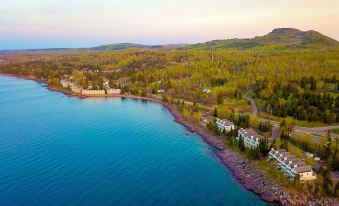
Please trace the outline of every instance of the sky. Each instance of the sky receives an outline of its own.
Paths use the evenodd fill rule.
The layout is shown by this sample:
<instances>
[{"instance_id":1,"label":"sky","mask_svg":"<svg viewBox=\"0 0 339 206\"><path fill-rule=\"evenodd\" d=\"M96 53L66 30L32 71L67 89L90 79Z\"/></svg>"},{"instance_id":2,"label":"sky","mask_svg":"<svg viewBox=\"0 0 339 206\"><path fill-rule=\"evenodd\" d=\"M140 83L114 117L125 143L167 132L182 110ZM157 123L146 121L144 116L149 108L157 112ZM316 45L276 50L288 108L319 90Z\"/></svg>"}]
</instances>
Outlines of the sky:
<instances>
[{"instance_id":1,"label":"sky","mask_svg":"<svg viewBox=\"0 0 339 206\"><path fill-rule=\"evenodd\" d=\"M0 50L13 49L60 48L75 48L88 47L111 43L117 43L126 42L148 44L195 43L218 39L241 38L249 38L266 34L275 28L288 27L304 30L316 30L339 41L339 0L208 0L168 0L164 1L158 0L0 0Z\"/></svg>"}]
</instances>

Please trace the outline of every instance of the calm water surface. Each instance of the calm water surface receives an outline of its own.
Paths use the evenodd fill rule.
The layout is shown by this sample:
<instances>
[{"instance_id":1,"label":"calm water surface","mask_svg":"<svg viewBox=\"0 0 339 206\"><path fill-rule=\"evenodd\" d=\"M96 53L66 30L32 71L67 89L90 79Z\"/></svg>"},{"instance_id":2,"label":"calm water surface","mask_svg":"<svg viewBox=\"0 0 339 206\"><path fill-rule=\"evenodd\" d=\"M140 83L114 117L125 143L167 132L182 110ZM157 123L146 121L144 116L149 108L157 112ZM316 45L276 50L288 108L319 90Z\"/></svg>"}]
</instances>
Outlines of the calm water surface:
<instances>
[{"instance_id":1,"label":"calm water surface","mask_svg":"<svg viewBox=\"0 0 339 206\"><path fill-rule=\"evenodd\" d=\"M207 145L195 134L188 134L182 126L175 123L169 111L159 104L137 100L114 98L95 98L81 99L73 97L67 97L59 93L49 91L39 83L7 77L0 77L0 205L64 205L112 205L116 206L147 205L262 205L266 204L251 193L246 191L234 180L229 171L221 165L212 148Z\"/></svg>"}]
</instances>

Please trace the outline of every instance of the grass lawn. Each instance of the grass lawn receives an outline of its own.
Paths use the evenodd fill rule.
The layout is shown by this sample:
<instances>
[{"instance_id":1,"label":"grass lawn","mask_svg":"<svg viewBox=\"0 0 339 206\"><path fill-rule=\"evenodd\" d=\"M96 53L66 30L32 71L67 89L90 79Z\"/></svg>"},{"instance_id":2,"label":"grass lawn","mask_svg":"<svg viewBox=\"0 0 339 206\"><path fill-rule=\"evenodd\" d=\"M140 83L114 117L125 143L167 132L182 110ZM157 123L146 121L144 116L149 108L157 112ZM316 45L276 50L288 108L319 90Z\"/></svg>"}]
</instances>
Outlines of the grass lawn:
<instances>
[{"instance_id":1,"label":"grass lawn","mask_svg":"<svg viewBox=\"0 0 339 206\"><path fill-rule=\"evenodd\" d=\"M298 192L293 184L294 183L290 181L288 177L283 174L283 173L279 171L273 163L273 161L269 161L265 159L261 159L263 160L255 160L254 162L257 167L258 168L265 174L278 184L286 188L293 194L297 194Z\"/></svg>"},{"instance_id":2,"label":"grass lawn","mask_svg":"<svg viewBox=\"0 0 339 206\"><path fill-rule=\"evenodd\" d=\"M275 116L267 113L265 112L260 111L260 107L261 109L263 105L263 101L259 99L255 99L256 103L257 103L258 111L258 116L262 118L268 119L279 122L283 120L285 118ZM294 119L295 123L297 126L310 127L318 127L332 125L336 125L339 123L327 124L323 122L311 122L307 121L297 120L292 117L290 117Z\"/></svg>"},{"instance_id":3,"label":"grass lawn","mask_svg":"<svg viewBox=\"0 0 339 206\"><path fill-rule=\"evenodd\" d=\"M336 129L331 129L330 132L332 133L339 134L339 129L338 128Z\"/></svg>"},{"instance_id":4,"label":"grass lawn","mask_svg":"<svg viewBox=\"0 0 339 206\"><path fill-rule=\"evenodd\" d=\"M333 125L337 125L339 123L328 124L321 122L313 122L298 120L294 119L297 126L308 127L317 127ZM283 120L285 118L275 116L264 112L259 112L258 115L260 117L267 119L273 120L279 122Z\"/></svg>"}]
</instances>

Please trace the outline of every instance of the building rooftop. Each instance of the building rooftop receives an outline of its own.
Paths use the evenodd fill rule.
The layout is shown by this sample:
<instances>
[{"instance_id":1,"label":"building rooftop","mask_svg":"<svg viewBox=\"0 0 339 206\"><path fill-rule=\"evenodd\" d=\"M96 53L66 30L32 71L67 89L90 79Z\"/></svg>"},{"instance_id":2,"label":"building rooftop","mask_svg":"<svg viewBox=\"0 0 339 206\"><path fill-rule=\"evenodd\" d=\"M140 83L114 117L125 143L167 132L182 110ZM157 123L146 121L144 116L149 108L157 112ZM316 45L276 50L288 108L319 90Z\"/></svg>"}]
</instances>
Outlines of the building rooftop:
<instances>
[{"instance_id":1,"label":"building rooftop","mask_svg":"<svg viewBox=\"0 0 339 206\"><path fill-rule=\"evenodd\" d=\"M293 164L298 166L298 167L302 166L306 166L306 165L303 161L299 160L298 162L293 163Z\"/></svg>"},{"instance_id":2,"label":"building rooftop","mask_svg":"<svg viewBox=\"0 0 339 206\"><path fill-rule=\"evenodd\" d=\"M304 165L306 166L302 166L294 168L295 171L299 173L310 172L312 171L312 167L308 165Z\"/></svg>"},{"instance_id":3,"label":"building rooftop","mask_svg":"<svg viewBox=\"0 0 339 206\"><path fill-rule=\"evenodd\" d=\"M287 160L293 159L291 160L295 159L295 156L289 153L288 153L284 154L284 155L279 158L281 159L283 159L287 158Z\"/></svg>"},{"instance_id":4,"label":"building rooftop","mask_svg":"<svg viewBox=\"0 0 339 206\"><path fill-rule=\"evenodd\" d=\"M217 123L218 121L219 123L224 125L225 126L232 126L235 124L233 122L226 119L217 119Z\"/></svg>"},{"instance_id":5,"label":"building rooftop","mask_svg":"<svg viewBox=\"0 0 339 206\"><path fill-rule=\"evenodd\" d=\"M286 160L283 161L286 163L286 164L290 162L291 161L293 162L291 163L295 163L299 161L300 161L300 160L293 156L291 157L290 157Z\"/></svg>"},{"instance_id":6,"label":"building rooftop","mask_svg":"<svg viewBox=\"0 0 339 206\"><path fill-rule=\"evenodd\" d=\"M245 134L250 137L253 136L255 138L263 139L263 136L258 134L255 130L251 129L243 129L241 130L245 132L243 133L247 133Z\"/></svg>"}]
</instances>

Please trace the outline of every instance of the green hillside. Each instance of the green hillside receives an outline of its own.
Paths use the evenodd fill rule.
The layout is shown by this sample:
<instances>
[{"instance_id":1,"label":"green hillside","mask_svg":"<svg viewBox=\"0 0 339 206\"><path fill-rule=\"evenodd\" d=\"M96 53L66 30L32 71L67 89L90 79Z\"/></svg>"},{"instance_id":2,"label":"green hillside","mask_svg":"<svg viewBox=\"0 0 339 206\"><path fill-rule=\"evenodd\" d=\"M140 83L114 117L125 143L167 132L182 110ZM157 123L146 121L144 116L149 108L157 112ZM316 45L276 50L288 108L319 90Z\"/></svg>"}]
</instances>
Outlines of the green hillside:
<instances>
[{"instance_id":1,"label":"green hillside","mask_svg":"<svg viewBox=\"0 0 339 206\"><path fill-rule=\"evenodd\" d=\"M139 44L129 43L119 43L117 44L111 44L103 45L91 48L91 49L98 50L122 50L132 48L149 48L152 46Z\"/></svg>"},{"instance_id":2,"label":"green hillside","mask_svg":"<svg viewBox=\"0 0 339 206\"><path fill-rule=\"evenodd\" d=\"M246 50L248 49L253 50L275 50L298 49L322 49L339 50L339 42L324 35L318 32L312 30L308 31L301 31L297 29L287 28L278 28L280 29L275 29L267 35L246 39L237 39L219 40L215 40L208 42L191 45L185 48L192 49L223 49Z\"/></svg>"}]
</instances>

